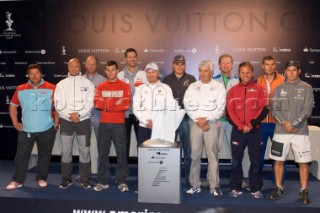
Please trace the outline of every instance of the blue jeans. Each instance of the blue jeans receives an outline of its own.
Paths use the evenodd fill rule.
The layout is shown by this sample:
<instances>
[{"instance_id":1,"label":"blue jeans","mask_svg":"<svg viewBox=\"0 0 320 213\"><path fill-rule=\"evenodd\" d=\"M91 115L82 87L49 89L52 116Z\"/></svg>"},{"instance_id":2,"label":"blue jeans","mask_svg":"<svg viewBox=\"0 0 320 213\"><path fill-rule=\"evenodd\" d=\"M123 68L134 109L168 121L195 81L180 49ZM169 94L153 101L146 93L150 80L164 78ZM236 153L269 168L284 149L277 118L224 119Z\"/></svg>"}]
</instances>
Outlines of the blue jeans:
<instances>
[{"instance_id":1,"label":"blue jeans","mask_svg":"<svg viewBox=\"0 0 320 213\"><path fill-rule=\"evenodd\" d=\"M189 116L187 115L185 115L176 131L175 141L177 141L177 137L179 134L179 138L182 146L184 159L183 158L184 164L186 187L190 187L189 178L191 162L191 154L190 137L189 120Z\"/></svg>"}]
</instances>

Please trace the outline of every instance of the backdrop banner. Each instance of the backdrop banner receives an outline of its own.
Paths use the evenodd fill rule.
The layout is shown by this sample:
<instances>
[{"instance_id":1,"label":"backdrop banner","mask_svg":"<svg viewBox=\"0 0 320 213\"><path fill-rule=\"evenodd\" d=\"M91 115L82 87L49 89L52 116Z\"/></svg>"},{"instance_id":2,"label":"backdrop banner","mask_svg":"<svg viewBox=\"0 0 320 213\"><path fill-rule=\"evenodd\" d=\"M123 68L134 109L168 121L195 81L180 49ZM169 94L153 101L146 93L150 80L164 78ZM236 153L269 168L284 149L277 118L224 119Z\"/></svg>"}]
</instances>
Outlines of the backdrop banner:
<instances>
[{"instance_id":1,"label":"backdrop banner","mask_svg":"<svg viewBox=\"0 0 320 213\"><path fill-rule=\"evenodd\" d=\"M26 82L26 68L29 63L38 63L43 69L44 79L52 83L56 83L67 76L67 62L73 57L79 58L83 63L88 55L98 56L99 62L98 71L104 75L104 66L108 60L118 61L121 71L124 65L124 50L130 47L135 48L138 52L138 64L142 70L148 62L152 61L158 64L162 78L172 72L172 62L175 55L180 54L186 57L187 71L198 78L198 63L204 59L210 59L214 61L215 67L215 75L219 74L218 63L218 57L224 53L230 53L234 58L233 72L238 73L238 64L244 61L250 61L254 66L255 77L261 76L261 60L266 55L273 55L277 60L277 70L283 75L285 63L291 59L300 61L302 70L301 79L311 84L314 88L315 100L315 106L309 123L320 126L320 88L319 84L320 76L319 66L320 60L319 19L318 4L316 0L303 1L297 0L286 0L280 1L274 0L254 2L250 0L239 1L235 0L226 1L222 0L155 0L149 1L141 0L100 1L80 0L62 0L53 1L45 0L41 1L0 1L0 132L1 136L0 149L0 156L15 156L17 133L12 125L8 111L8 107L12 96L18 85ZM82 69L84 73L84 63Z\"/></svg>"}]
</instances>

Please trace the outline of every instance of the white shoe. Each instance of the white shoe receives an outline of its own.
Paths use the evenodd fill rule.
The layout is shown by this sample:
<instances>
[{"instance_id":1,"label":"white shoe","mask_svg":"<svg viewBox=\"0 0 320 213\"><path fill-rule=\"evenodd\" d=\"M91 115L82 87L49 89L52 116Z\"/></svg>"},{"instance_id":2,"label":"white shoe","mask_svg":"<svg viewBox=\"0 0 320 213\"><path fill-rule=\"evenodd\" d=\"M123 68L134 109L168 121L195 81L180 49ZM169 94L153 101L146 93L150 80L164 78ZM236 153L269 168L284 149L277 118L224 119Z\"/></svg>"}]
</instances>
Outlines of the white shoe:
<instances>
[{"instance_id":1,"label":"white shoe","mask_svg":"<svg viewBox=\"0 0 320 213\"><path fill-rule=\"evenodd\" d=\"M104 185L105 184L98 183L97 185L93 187L93 190L97 192L102 190L105 189L109 188L109 185L108 184Z\"/></svg>"},{"instance_id":2,"label":"white shoe","mask_svg":"<svg viewBox=\"0 0 320 213\"><path fill-rule=\"evenodd\" d=\"M124 183L118 185L118 189L122 192L126 192L129 191L128 185Z\"/></svg>"},{"instance_id":3,"label":"white shoe","mask_svg":"<svg viewBox=\"0 0 320 213\"><path fill-rule=\"evenodd\" d=\"M191 187L190 189L186 191L187 194L191 194L192 195L198 193L202 192L201 191L201 188Z\"/></svg>"}]
</instances>

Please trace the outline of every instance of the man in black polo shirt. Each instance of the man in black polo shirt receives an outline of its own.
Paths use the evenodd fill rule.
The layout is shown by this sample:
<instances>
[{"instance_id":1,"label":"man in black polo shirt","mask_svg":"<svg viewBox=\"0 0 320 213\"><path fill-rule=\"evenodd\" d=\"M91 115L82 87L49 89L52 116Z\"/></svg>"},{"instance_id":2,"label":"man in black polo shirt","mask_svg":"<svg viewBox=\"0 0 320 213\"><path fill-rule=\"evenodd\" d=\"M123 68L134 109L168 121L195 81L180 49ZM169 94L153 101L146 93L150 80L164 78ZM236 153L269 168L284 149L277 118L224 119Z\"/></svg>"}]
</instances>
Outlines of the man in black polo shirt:
<instances>
[{"instance_id":1,"label":"man in black polo shirt","mask_svg":"<svg viewBox=\"0 0 320 213\"><path fill-rule=\"evenodd\" d=\"M190 84L196 81L195 77L185 72L186 66L185 57L181 55L174 56L173 63L172 67L174 72L164 77L163 83L169 85L172 90L174 98L178 101L180 107L184 110L183 100L185 92ZM185 180L186 182L185 189L190 189L189 177L191 162L191 153L190 140L189 121L189 117L186 113L179 127L176 132L176 136L175 141L177 138L178 133L179 135L180 141L182 145L184 156Z\"/></svg>"}]
</instances>

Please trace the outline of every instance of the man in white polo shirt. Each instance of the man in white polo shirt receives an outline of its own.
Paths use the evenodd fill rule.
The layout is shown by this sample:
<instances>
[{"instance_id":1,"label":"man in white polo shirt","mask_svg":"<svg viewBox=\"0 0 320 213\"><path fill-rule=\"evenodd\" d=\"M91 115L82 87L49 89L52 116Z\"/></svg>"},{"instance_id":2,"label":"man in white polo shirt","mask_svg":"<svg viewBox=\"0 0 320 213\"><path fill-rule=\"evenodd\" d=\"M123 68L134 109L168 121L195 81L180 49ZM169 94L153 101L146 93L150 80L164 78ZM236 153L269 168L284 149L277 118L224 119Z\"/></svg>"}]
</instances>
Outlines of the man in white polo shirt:
<instances>
[{"instance_id":1,"label":"man in white polo shirt","mask_svg":"<svg viewBox=\"0 0 320 213\"><path fill-rule=\"evenodd\" d=\"M203 147L204 145L208 159L208 179L210 187L210 193L216 197L222 197L223 195L220 189L219 182L219 136L221 125L219 120L224 112L226 101L226 90L222 84L212 79L214 71L213 61L205 60L199 64L199 76L200 80L191 84L186 91L183 102L187 113L190 118L189 124L190 128L191 159L192 159L190 171L190 179L191 188L185 193L192 194L201 192L201 183L200 179L201 163L201 159Z\"/></svg>"}]
</instances>

